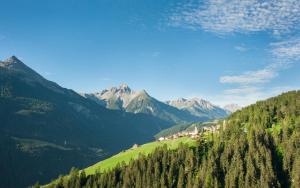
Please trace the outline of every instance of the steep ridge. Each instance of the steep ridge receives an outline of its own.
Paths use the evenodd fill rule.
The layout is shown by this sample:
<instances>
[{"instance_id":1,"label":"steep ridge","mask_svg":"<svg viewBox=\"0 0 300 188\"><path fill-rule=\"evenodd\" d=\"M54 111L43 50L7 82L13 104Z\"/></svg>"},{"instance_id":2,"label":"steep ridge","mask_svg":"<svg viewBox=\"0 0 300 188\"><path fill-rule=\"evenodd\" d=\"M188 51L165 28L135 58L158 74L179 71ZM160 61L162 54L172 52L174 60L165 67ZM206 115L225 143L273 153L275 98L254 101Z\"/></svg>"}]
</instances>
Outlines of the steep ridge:
<instances>
[{"instance_id":1,"label":"steep ridge","mask_svg":"<svg viewBox=\"0 0 300 188\"><path fill-rule=\"evenodd\" d=\"M142 91L135 97L131 100L126 108L127 113L128 112L139 113L150 114L163 120L174 123L186 122L203 121L208 120L205 118L200 118L189 113L176 108L159 101L156 99L150 96L146 91Z\"/></svg>"},{"instance_id":2,"label":"steep ridge","mask_svg":"<svg viewBox=\"0 0 300 188\"><path fill-rule=\"evenodd\" d=\"M45 182L61 173L65 173L73 166L82 167L93 163L115 153L136 143L144 143L152 140L154 135L161 130L170 126L170 123L145 114L136 114L110 110L103 107L79 95L74 91L61 87L57 84L47 80L13 56L7 60L0 62L0 136L1 140L0 159L0 177L8 177L1 182L4 187L24 187L31 184L36 181Z\"/></svg>"}]
</instances>

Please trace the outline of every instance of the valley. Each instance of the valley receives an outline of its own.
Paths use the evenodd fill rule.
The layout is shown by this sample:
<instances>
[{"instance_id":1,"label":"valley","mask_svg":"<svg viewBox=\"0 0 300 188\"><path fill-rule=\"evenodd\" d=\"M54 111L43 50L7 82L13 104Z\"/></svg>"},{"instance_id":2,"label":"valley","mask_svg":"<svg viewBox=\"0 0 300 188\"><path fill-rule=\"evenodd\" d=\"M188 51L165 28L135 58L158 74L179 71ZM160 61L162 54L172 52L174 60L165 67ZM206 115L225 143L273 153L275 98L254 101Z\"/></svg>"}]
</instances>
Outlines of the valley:
<instances>
[{"instance_id":1,"label":"valley","mask_svg":"<svg viewBox=\"0 0 300 188\"><path fill-rule=\"evenodd\" d=\"M122 85L118 88L103 91L103 93L110 92L109 97L106 101L123 101L127 108L116 109L105 106L87 96L83 97L72 90L64 88L53 82L49 81L27 66L16 57L12 57L0 62L0 78L1 90L0 102L1 106L0 111L1 124L0 131L2 141L0 153L2 157L0 174L9 173L11 178L3 181L4 187L20 187L31 185L35 182L45 183L61 174L67 173L71 167L83 168L113 155L135 144L143 144L155 140L155 135L161 131L171 127L177 123L188 123L202 121L215 118L209 115L209 111L203 111L201 116L193 114L189 111L171 106L152 97L144 91L140 92L133 91L126 85ZM24 176L18 176L22 169L31 168L34 163L35 168ZM227 115L224 109L222 117ZM119 103L109 103L114 106ZM203 108L197 104L198 109Z\"/></svg>"}]
</instances>

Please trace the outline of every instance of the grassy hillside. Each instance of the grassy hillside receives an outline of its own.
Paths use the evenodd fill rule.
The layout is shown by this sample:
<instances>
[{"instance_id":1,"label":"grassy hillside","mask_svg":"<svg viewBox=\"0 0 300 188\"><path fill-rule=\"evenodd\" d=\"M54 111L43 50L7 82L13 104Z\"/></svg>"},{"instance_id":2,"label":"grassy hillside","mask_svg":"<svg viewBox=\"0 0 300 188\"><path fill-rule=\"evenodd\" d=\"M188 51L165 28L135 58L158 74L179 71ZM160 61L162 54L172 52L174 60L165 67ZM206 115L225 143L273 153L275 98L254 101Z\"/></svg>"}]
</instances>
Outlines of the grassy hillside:
<instances>
[{"instance_id":1,"label":"grassy hillside","mask_svg":"<svg viewBox=\"0 0 300 188\"><path fill-rule=\"evenodd\" d=\"M131 160L134 160L138 158L141 154L146 156L150 154L156 150L154 149L161 148L166 145L168 149L173 150L177 149L181 144L186 144L190 146L196 146L197 141L188 137L183 137L176 139L172 140L158 141L151 142L140 146L136 148L131 148L127 150L125 150L109 158L99 162L91 166L84 169L86 175L93 175L97 173L98 172L105 172L109 171L113 169L119 164L124 164L128 165ZM47 185L42 186L45 187L50 187L54 184L56 184L60 181L58 179ZM65 175L64 179L68 179L70 177Z\"/></svg>"},{"instance_id":2,"label":"grassy hillside","mask_svg":"<svg viewBox=\"0 0 300 188\"><path fill-rule=\"evenodd\" d=\"M152 152L157 148L162 146L166 144L169 149L176 149L179 145L180 143L187 144L191 146L193 146L196 144L196 140L187 137L183 137L175 140L170 140L162 141L160 142L156 141L139 146L141 147L129 149L109 158L98 163L85 169L84 169L87 175L94 174L98 171L101 172L109 170L113 168L119 163L125 162L127 165L131 159L137 159L140 154L142 154L147 155Z\"/></svg>"}]
</instances>

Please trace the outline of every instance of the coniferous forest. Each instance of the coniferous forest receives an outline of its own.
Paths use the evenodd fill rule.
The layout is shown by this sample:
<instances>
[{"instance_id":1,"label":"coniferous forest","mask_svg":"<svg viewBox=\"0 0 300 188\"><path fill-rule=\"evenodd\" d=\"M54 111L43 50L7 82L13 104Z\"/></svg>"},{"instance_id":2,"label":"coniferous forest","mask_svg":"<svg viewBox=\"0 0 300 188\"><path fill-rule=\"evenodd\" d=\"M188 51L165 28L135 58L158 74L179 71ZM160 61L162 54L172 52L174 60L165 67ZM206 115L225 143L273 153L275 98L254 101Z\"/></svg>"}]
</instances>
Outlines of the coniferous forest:
<instances>
[{"instance_id":1,"label":"coniferous forest","mask_svg":"<svg viewBox=\"0 0 300 188\"><path fill-rule=\"evenodd\" d=\"M199 187L292 187L296 188L300 187L300 91L292 91L270 99L256 103L232 114L225 122L220 121L221 127L220 131L211 135L210 137L200 137L196 147L189 147L182 145L176 150L169 150L165 147L158 148L151 154L147 156L140 155L137 160L132 160L129 165L121 164L112 170L107 172L86 176L84 171L80 171L76 169L72 169L68 177L61 177L47 187L69 187L143 187L186 187L190 188Z\"/></svg>"}]
</instances>

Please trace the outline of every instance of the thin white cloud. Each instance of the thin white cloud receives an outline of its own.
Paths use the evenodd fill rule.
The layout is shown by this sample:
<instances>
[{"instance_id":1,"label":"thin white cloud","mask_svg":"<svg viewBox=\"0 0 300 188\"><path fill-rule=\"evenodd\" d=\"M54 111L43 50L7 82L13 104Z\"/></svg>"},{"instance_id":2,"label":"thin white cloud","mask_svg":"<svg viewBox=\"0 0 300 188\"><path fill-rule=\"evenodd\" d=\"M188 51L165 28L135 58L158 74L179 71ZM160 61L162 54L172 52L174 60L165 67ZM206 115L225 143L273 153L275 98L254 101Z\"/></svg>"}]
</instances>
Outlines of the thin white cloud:
<instances>
[{"instance_id":1,"label":"thin white cloud","mask_svg":"<svg viewBox=\"0 0 300 188\"><path fill-rule=\"evenodd\" d=\"M260 88L252 86L244 86L240 87L232 89L228 89L224 91L224 94L228 95L247 94L256 92L260 90Z\"/></svg>"},{"instance_id":2,"label":"thin white cloud","mask_svg":"<svg viewBox=\"0 0 300 188\"><path fill-rule=\"evenodd\" d=\"M245 34L261 32L265 32L272 36L272 40L282 40L279 42L271 43L270 48L265 50L270 52L271 64L257 70L246 71L235 75L225 75L220 77L219 81L223 84L230 84L232 88L224 90L222 95L212 100L221 105L224 101L246 105L253 103L258 100L267 98L279 94L284 91L293 89L289 87L270 88L266 90L265 85L277 76L281 70L286 68L300 60L300 37L289 38L298 34L300 27L300 0L204 0L191 0L177 6L168 17L168 25L179 27L184 27L195 30L199 29L214 33L218 35L225 35L239 33ZM245 46L235 46L235 49L242 52L247 50ZM284 38L289 40L282 41Z\"/></svg>"},{"instance_id":3,"label":"thin white cloud","mask_svg":"<svg viewBox=\"0 0 300 188\"><path fill-rule=\"evenodd\" d=\"M271 52L273 56L277 61L282 62L294 62L300 60L300 36L299 38L295 38L289 39L288 40L274 43L271 44L271 48L272 48Z\"/></svg>"},{"instance_id":4,"label":"thin white cloud","mask_svg":"<svg viewBox=\"0 0 300 188\"><path fill-rule=\"evenodd\" d=\"M271 46L270 52L272 56L273 62L273 63L269 65L265 68L260 70L254 71L248 71L243 73L239 75L231 75L221 76L220 78L220 82L222 83L235 84L245 85L254 84L259 84L268 82L277 76L279 71L294 63L298 62L300 59L300 37L298 38L288 39L289 40L273 43L269 46Z\"/></svg>"},{"instance_id":5,"label":"thin white cloud","mask_svg":"<svg viewBox=\"0 0 300 188\"><path fill-rule=\"evenodd\" d=\"M237 104L241 106L246 106L254 103L258 101L258 100L262 100L281 94L281 93L293 90L299 90L300 86L296 87L297 86L290 87L292 86L282 86L278 87L274 87L266 89L266 88L261 87L257 87L247 88L247 87L234 90L232 92L228 92L226 89L222 95L211 96L205 97L214 103L220 106L223 106L228 104L233 103Z\"/></svg>"},{"instance_id":6,"label":"thin white cloud","mask_svg":"<svg viewBox=\"0 0 300 188\"><path fill-rule=\"evenodd\" d=\"M225 76L220 77L220 81L221 83L234 84L248 85L251 84L264 83L268 82L272 79L277 76L277 74L274 70L269 68L265 68L265 69L254 71L249 71L242 74L241 75Z\"/></svg>"},{"instance_id":7,"label":"thin white cloud","mask_svg":"<svg viewBox=\"0 0 300 188\"><path fill-rule=\"evenodd\" d=\"M300 0L210 0L204 1L194 0L179 6L175 9L173 14L169 18L169 24L176 26L180 26L189 27L194 29L201 28L207 31L211 31L220 34L237 32L244 33L262 31L269 31L276 35L289 32L292 30L299 29L300 19Z\"/></svg>"},{"instance_id":8,"label":"thin white cloud","mask_svg":"<svg viewBox=\"0 0 300 188\"><path fill-rule=\"evenodd\" d=\"M244 52L248 50L246 47L242 46L235 46L234 49L241 52Z\"/></svg>"}]
</instances>

